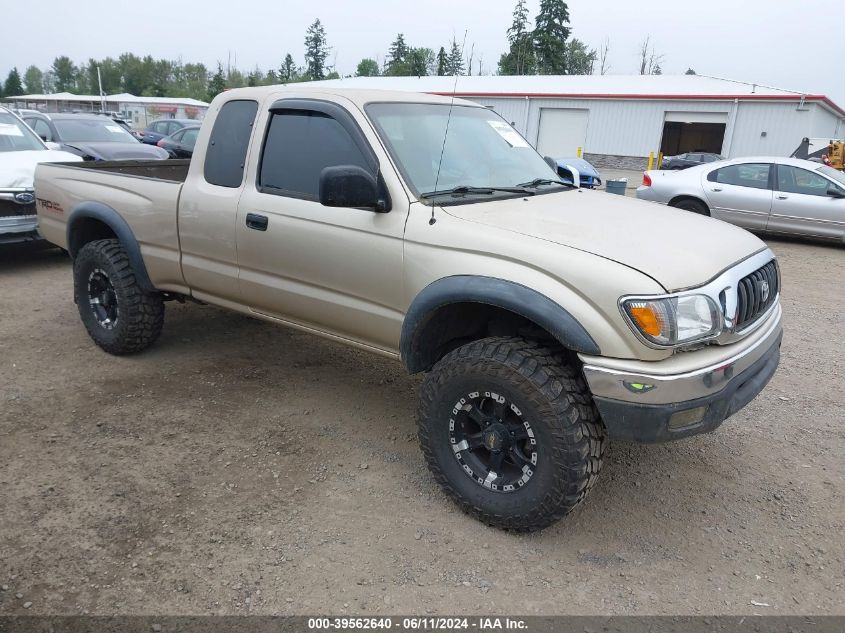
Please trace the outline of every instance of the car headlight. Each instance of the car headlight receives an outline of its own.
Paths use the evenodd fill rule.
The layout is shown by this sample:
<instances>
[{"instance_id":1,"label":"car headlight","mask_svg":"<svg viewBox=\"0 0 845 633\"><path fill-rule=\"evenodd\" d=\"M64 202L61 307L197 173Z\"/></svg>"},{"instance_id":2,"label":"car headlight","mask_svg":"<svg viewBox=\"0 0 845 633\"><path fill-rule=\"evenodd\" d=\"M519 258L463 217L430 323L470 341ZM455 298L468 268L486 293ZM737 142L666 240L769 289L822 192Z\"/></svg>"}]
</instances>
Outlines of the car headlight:
<instances>
[{"instance_id":1,"label":"car headlight","mask_svg":"<svg viewBox=\"0 0 845 633\"><path fill-rule=\"evenodd\" d=\"M691 294L664 298L635 298L627 299L622 302L622 308L631 326L648 341L654 344L665 347L682 345L719 335L722 327L721 313L717 304L708 296L700 294Z\"/></svg>"}]
</instances>

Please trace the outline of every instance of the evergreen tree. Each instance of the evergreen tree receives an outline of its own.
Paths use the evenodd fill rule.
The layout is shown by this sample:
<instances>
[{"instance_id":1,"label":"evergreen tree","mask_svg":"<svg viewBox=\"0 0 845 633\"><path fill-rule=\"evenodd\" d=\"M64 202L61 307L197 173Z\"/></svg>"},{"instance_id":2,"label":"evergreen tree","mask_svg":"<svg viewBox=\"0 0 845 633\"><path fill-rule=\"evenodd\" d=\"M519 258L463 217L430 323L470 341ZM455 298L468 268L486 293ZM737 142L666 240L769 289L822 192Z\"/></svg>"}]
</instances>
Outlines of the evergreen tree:
<instances>
[{"instance_id":1,"label":"evergreen tree","mask_svg":"<svg viewBox=\"0 0 845 633\"><path fill-rule=\"evenodd\" d=\"M437 66L436 73L438 76L442 76L447 75L448 57L446 53L445 48L441 46L437 55Z\"/></svg>"},{"instance_id":2,"label":"evergreen tree","mask_svg":"<svg viewBox=\"0 0 845 633\"><path fill-rule=\"evenodd\" d=\"M371 77L379 75L379 66L375 59L366 58L361 60L357 66L355 76L360 77Z\"/></svg>"},{"instance_id":3,"label":"evergreen tree","mask_svg":"<svg viewBox=\"0 0 845 633\"><path fill-rule=\"evenodd\" d=\"M38 67L31 65L25 70L24 77L25 90L27 94L41 94L44 92L43 73Z\"/></svg>"},{"instance_id":4,"label":"evergreen tree","mask_svg":"<svg viewBox=\"0 0 845 633\"><path fill-rule=\"evenodd\" d=\"M326 39L325 31L319 19L316 19L314 23L309 27L306 33L305 44L306 49L305 58L307 75L310 80L320 80L324 79L326 74L325 63L329 50Z\"/></svg>"},{"instance_id":5,"label":"evergreen tree","mask_svg":"<svg viewBox=\"0 0 845 633\"><path fill-rule=\"evenodd\" d=\"M207 100L210 102L215 97L226 89L225 77L222 63L218 62L217 72L213 75L208 83L207 94Z\"/></svg>"},{"instance_id":6,"label":"evergreen tree","mask_svg":"<svg viewBox=\"0 0 845 633\"><path fill-rule=\"evenodd\" d=\"M263 85L274 85L280 82L279 77L274 69L270 69L267 74L264 80Z\"/></svg>"},{"instance_id":7,"label":"evergreen tree","mask_svg":"<svg viewBox=\"0 0 845 633\"><path fill-rule=\"evenodd\" d=\"M54 88L56 92L68 92L75 89L77 68L67 56L61 56L54 59L51 70L53 75Z\"/></svg>"},{"instance_id":8,"label":"evergreen tree","mask_svg":"<svg viewBox=\"0 0 845 633\"><path fill-rule=\"evenodd\" d=\"M279 80L283 83L290 83L296 81L298 78L298 71L295 63L290 53L287 53L279 71Z\"/></svg>"},{"instance_id":9,"label":"evergreen tree","mask_svg":"<svg viewBox=\"0 0 845 633\"><path fill-rule=\"evenodd\" d=\"M3 88L3 96L7 97L11 97L23 95L24 93L20 75L16 67L15 67L9 72Z\"/></svg>"},{"instance_id":10,"label":"evergreen tree","mask_svg":"<svg viewBox=\"0 0 845 633\"><path fill-rule=\"evenodd\" d=\"M685 75L695 75L697 74L695 70L689 67L685 73Z\"/></svg>"},{"instance_id":11,"label":"evergreen tree","mask_svg":"<svg viewBox=\"0 0 845 633\"><path fill-rule=\"evenodd\" d=\"M410 74L407 65L407 59L409 52L409 48L405 42L403 34L400 32L390 46L385 66L385 75L398 76Z\"/></svg>"},{"instance_id":12,"label":"evergreen tree","mask_svg":"<svg viewBox=\"0 0 845 633\"><path fill-rule=\"evenodd\" d=\"M455 39L453 38L450 51L447 59L446 70L446 74L450 76L460 75L464 75L464 64L462 52Z\"/></svg>"},{"instance_id":13,"label":"evergreen tree","mask_svg":"<svg viewBox=\"0 0 845 633\"><path fill-rule=\"evenodd\" d=\"M558 75L567 74L566 61L566 41L570 34L568 7L564 0L541 0L539 13L535 20L535 26L533 37L537 62L537 74Z\"/></svg>"},{"instance_id":14,"label":"evergreen tree","mask_svg":"<svg viewBox=\"0 0 845 633\"><path fill-rule=\"evenodd\" d=\"M536 70L536 59L534 48L533 33L529 30L528 11L525 0L518 0L513 15L513 22L507 33L509 44L509 51L501 56L499 63L499 73L505 75L521 75L534 74Z\"/></svg>"}]
</instances>

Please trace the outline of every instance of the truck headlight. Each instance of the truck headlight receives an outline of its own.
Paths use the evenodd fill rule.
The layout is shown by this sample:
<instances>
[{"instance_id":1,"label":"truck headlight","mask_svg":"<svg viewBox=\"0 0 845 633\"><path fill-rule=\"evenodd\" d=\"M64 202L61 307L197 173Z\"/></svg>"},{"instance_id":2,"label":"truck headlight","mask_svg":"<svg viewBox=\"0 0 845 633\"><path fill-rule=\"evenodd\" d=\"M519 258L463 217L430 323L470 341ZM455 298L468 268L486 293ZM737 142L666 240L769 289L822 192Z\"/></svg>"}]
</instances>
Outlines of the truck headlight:
<instances>
[{"instance_id":1,"label":"truck headlight","mask_svg":"<svg viewBox=\"0 0 845 633\"><path fill-rule=\"evenodd\" d=\"M721 313L717 304L708 296L700 294L691 294L662 298L634 298L623 300L622 308L631 326L648 341L660 346L677 346L718 335L721 331Z\"/></svg>"}]
</instances>

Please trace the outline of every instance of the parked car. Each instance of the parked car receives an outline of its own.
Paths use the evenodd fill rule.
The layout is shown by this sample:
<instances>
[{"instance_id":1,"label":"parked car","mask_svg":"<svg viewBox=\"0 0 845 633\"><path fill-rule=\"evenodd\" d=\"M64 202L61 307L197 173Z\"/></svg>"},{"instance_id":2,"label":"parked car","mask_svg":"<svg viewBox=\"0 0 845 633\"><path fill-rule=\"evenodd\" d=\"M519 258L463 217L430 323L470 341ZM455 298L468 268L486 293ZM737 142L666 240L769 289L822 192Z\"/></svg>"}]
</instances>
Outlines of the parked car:
<instances>
[{"instance_id":1,"label":"parked car","mask_svg":"<svg viewBox=\"0 0 845 633\"><path fill-rule=\"evenodd\" d=\"M582 158L574 157L554 158L558 175L566 182L573 183L573 168L580 174L580 187L592 189L601 186L602 182L598 170L590 163Z\"/></svg>"},{"instance_id":2,"label":"parked car","mask_svg":"<svg viewBox=\"0 0 845 633\"><path fill-rule=\"evenodd\" d=\"M198 121L191 119L162 119L154 121L148 125L146 129L139 133L138 137L143 143L155 145L163 138L173 135L179 130L185 127L198 125Z\"/></svg>"},{"instance_id":3,"label":"parked car","mask_svg":"<svg viewBox=\"0 0 845 633\"><path fill-rule=\"evenodd\" d=\"M417 418L418 434L430 470L460 507L489 524L513 530L539 529L566 515L583 500L599 474L608 438L646 442L665 441L711 431L753 399L776 371L782 334L778 268L774 253L749 232L699 216L568 185L506 121L482 105L443 96L376 90L313 89L304 85L233 89L214 97L192 160L126 165L39 166L36 176L42 229L49 240L69 250L73 258L74 296L82 323L97 346L112 354L136 353L155 343L163 327L166 300L192 298L316 334L401 361L411 374L425 372Z\"/></svg>"},{"instance_id":4,"label":"parked car","mask_svg":"<svg viewBox=\"0 0 845 633\"><path fill-rule=\"evenodd\" d=\"M662 169L669 170L681 170L698 165L705 164L721 160L725 160L723 156L714 153L694 152L681 154L674 156L664 157L661 166Z\"/></svg>"},{"instance_id":5,"label":"parked car","mask_svg":"<svg viewBox=\"0 0 845 633\"><path fill-rule=\"evenodd\" d=\"M183 128L173 134L158 141L157 146L166 150L171 158L191 158L200 128L200 124Z\"/></svg>"},{"instance_id":6,"label":"parked car","mask_svg":"<svg viewBox=\"0 0 845 633\"><path fill-rule=\"evenodd\" d=\"M642 185L637 190L637 198L658 202L703 215L708 215L748 229L773 233L790 234L845 241L845 175L833 168L806 160L777 157L735 159L691 168L681 172L645 171Z\"/></svg>"},{"instance_id":7,"label":"parked car","mask_svg":"<svg viewBox=\"0 0 845 633\"><path fill-rule=\"evenodd\" d=\"M7 109L0 106L0 244L26 241L39 239L36 217L36 202L33 184L35 168L38 163L49 161L74 162L82 160L78 156L50 148L18 117Z\"/></svg>"},{"instance_id":8,"label":"parked car","mask_svg":"<svg viewBox=\"0 0 845 633\"><path fill-rule=\"evenodd\" d=\"M141 143L109 117L95 114L82 114L61 113L53 114L24 115L23 119L44 141L58 143L62 149L80 156L85 160L113 160L164 159L168 158L168 153L160 148L150 147Z\"/></svg>"}]
</instances>

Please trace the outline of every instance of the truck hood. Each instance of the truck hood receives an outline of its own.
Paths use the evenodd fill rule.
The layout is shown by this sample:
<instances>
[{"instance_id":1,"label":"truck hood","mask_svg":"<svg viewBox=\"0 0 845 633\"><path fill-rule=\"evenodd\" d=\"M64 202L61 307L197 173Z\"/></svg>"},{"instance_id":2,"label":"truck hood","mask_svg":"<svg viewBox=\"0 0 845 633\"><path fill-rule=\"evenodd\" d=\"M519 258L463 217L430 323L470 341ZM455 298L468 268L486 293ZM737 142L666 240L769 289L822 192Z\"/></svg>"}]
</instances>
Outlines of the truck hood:
<instances>
[{"instance_id":1,"label":"truck hood","mask_svg":"<svg viewBox=\"0 0 845 633\"><path fill-rule=\"evenodd\" d=\"M702 285L732 265L765 248L765 244L749 232L718 220L665 206L601 192L581 189L545 194L529 197L443 207L443 211L455 217L573 248L615 261L648 275L670 292Z\"/></svg>"},{"instance_id":2,"label":"truck hood","mask_svg":"<svg viewBox=\"0 0 845 633\"><path fill-rule=\"evenodd\" d=\"M169 156L166 151L158 147L139 143L124 143L104 142L100 143L92 142L88 143L80 142L67 142L62 145L72 152L78 152L85 156L89 156L96 160L165 159Z\"/></svg>"},{"instance_id":3,"label":"truck hood","mask_svg":"<svg viewBox=\"0 0 845 633\"><path fill-rule=\"evenodd\" d=\"M35 168L37 164L44 162L75 162L83 160L78 156L62 151L44 149L40 150L20 151L0 152L0 188L32 188L33 184Z\"/></svg>"}]
</instances>

